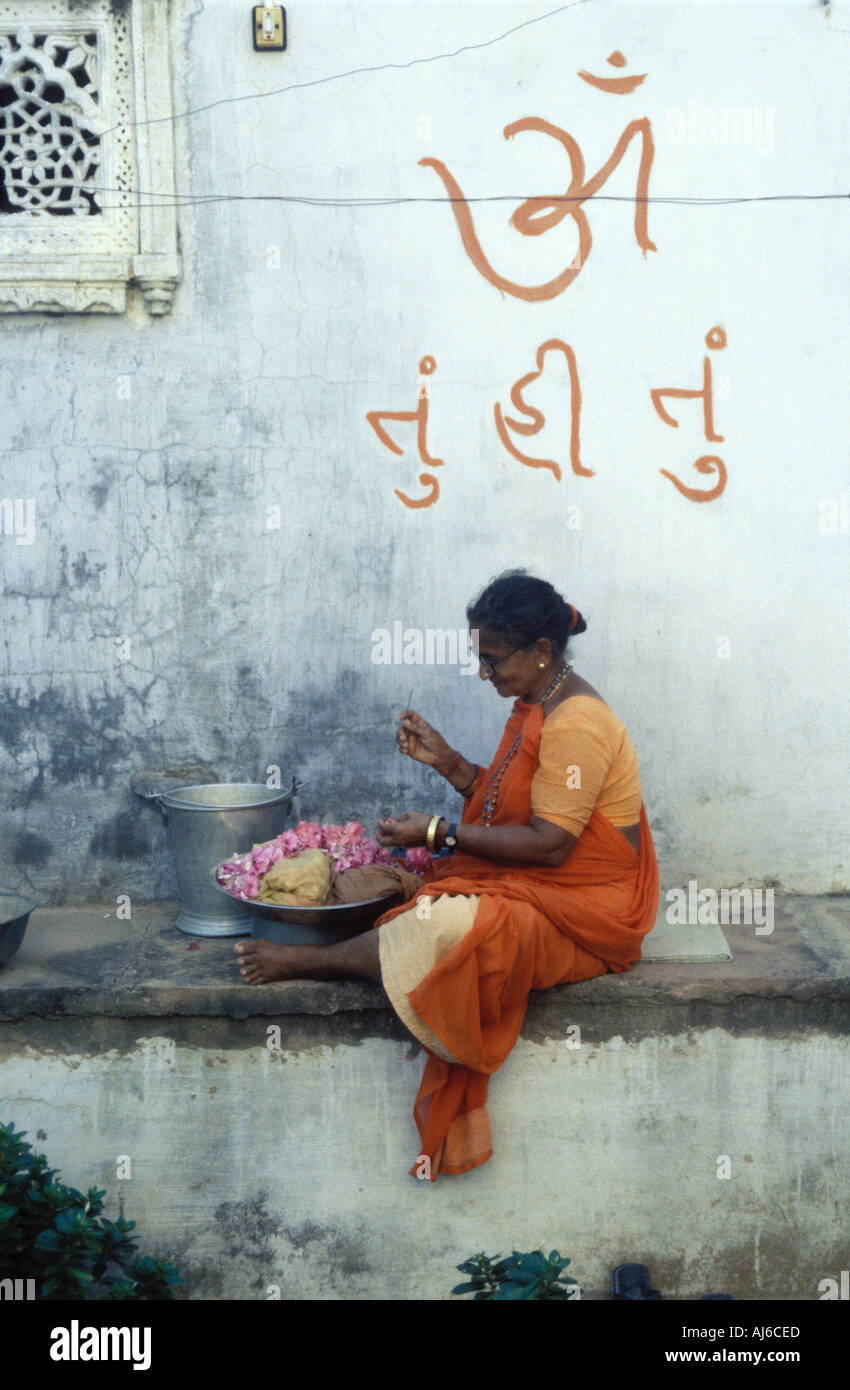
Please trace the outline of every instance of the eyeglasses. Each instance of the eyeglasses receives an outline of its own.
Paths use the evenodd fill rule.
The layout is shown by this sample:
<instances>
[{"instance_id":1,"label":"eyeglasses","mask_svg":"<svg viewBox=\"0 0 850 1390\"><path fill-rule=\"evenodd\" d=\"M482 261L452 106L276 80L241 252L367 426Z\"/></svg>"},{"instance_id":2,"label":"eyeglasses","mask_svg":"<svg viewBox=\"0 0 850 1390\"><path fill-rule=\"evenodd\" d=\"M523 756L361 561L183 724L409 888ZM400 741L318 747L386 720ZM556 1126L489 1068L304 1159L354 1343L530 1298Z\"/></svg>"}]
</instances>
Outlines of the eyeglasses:
<instances>
[{"instance_id":1,"label":"eyeglasses","mask_svg":"<svg viewBox=\"0 0 850 1390\"><path fill-rule=\"evenodd\" d=\"M495 674L496 667L509 657L519 651L528 649L528 645L518 647L498 658L494 660L478 655L479 664L484 666L491 674Z\"/></svg>"}]
</instances>

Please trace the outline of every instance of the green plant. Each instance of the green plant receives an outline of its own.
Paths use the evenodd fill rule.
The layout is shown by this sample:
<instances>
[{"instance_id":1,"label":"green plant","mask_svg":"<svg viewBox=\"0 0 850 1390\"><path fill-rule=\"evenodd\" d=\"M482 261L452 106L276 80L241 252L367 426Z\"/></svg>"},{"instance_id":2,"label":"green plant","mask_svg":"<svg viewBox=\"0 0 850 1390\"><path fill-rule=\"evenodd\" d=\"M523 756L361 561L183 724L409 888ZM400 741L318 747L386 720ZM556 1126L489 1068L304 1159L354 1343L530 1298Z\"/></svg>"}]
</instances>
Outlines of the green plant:
<instances>
[{"instance_id":1,"label":"green plant","mask_svg":"<svg viewBox=\"0 0 850 1390\"><path fill-rule=\"evenodd\" d=\"M553 1250L547 1258L541 1249L526 1253L515 1251L501 1260L497 1254L491 1258L480 1252L456 1267L461 1272L470 1276L469 1282L461 1283L452 1289L452 1294L473 1294L475 1300L502 1300L525 1301L551 1299L565 1300L572 1298L571 1287L578 1289L577 1281L561 1272L570 1264L570 1260Z\"/></svg>"},{"instance_id":2,"label":"green plant","mask_svg":"<svg viewBox=\"0 0 850 1390\"><path fill-rule=\"evenodd\" d=\"M47 1300L170 1300L173 1296L171 1286L182 1282L176 1267L162 1260L137 1257L137 1241L129 1236L136 1223L120 1219L113 1222L101 1216L105 1191L91 1187L85 1195L56 1181L56 1170L48 1169L46 1156L34 1153L24 1134L10 1125L0 1125L0 1277L36 1279L36 1297Z\"/></svg>"}]
</instances>

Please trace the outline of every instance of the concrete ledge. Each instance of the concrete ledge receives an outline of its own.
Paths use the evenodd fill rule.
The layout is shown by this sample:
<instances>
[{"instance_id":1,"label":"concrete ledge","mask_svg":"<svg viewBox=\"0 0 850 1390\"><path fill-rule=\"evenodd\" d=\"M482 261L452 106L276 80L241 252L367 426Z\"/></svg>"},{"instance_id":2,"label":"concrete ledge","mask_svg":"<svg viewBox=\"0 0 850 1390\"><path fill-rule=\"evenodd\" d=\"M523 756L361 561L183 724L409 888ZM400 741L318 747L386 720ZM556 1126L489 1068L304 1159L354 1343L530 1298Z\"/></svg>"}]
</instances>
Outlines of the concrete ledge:
<instances>
[{"instance_id":1,"label":"concrete ledge","mask_svg":"<svg viewBox=\"0 0 850 1390\"><path fill-rule=\"evenodd\" d=\"M847 1268L845 1225L848 1130L844 1080L850 1060L850 899L777 898L774 933L756 938L753 928L727 928L734 959L724 964L638 964L632 971L533 994L519 1042L489 1086L495 1155L482 1169L431 1184L409 1176L419 1143L411 1113L425 1058L377 985L300 981L251 989L239 979L231 939L202 940L195 951L173 926L177 904L134 905L132 922L117 922L101 906L34 911L22 950L0 974L0 1084L4 1120L12 1119L75 1187L105 1187L111 1215L137 1220L148 1253L163 1253L182 1267L186 1298L264 1299L273 1285L283 1298L446 1299L457 1263L477 1249L557 1247L569 1255L586 1297L603 1297L614 1265L631 1258L648 1264L665 1297L689 1299L721 1287L741 1298L818 1298L821 1278ZM116 1177L119 1156L132 1159L132 1181Z\"/></svg>"},{"instance_id":2,"label":"concrete ledge","mask_svg":"<svg viewBox=\"0 0 850 1390\"><path fill-rule=\"evenodd\" d=\"M178 903L135 904L132 921L119 921L101 905L41 908L33 912L21 950L0 973L0 1021L28 1018L242 1018L309 1015L324 1019L343 1014L351 1027L357 1014L368 1014L370 1031L385 1036L408 1037L380 987L364 981L295 981L249 988L239 977L233 947L237 938L197 939L196 949L174 926ZM730 926L725 929L733 954L733 961L717 964L640 962L631 971L533 993L522 1036L562 1036L579 1003L589 1011L652 1009L657 1027L665 1028L665 1010L676 1010L675 1027L682 1027L681 1009L706 1023L718 1006L739 1013L744 1001L783 1001L785 1015L792 1004L813 1006L821 1026L846 1032L850 991L850 897L789 896L776 899L774 933L757 937L752 927Z\"/></svg>"}]
</instances>

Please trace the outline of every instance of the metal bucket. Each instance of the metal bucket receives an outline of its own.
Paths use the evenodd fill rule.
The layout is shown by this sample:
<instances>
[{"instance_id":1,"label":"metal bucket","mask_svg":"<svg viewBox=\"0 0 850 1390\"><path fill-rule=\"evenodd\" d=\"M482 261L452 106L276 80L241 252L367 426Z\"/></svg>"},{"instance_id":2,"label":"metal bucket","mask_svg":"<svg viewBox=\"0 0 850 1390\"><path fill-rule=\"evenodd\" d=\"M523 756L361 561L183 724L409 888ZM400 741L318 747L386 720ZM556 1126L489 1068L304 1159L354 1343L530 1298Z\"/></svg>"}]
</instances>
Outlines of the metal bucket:
<instances>
[{"instance_id":1,"label":"metal bucket","mask_svg":"<svg viewBox=\"0 0 850 1390\"><path fill-rule=\"evenodd\" d=\"M205 937L250 935L253 923L249 910L237 900L224 897L211 880L211 870L222 861L251 849L254 845L274 838L286 828L294 796L302 784L293 779L291 787L285 791L270 789L262 783L187 785L150 797L158 806L168 827L169 841L175 860L181 907L175 924L183 933Z\"/></svg>"}]
</instances>

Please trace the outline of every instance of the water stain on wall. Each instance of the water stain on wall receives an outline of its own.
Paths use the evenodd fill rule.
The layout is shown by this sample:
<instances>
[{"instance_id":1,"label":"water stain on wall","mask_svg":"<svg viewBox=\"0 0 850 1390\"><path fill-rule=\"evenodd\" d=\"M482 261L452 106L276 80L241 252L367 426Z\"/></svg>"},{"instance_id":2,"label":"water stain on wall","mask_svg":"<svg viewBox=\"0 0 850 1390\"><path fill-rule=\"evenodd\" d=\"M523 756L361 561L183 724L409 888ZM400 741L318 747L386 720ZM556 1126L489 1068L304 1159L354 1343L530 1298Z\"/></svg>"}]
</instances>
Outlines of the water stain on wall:
<instances>
[{"instance_id":1,"label":"water stain on wall","mask_svg":"<svg viewBox=\"0 0 850 1390\"><path fill-rule=\"evenodd\" d=\"M252 1259L259 1259L271 1263L274 1257L268 1238L280 1233L280 1224L268 1210L268 1193L264 1190L255 1197L239 1201L221 1203L215 1210L215 1220L228 1247L228 1254L232 1259L241 1256Z\"/></svg>"},{"instance_id":2,"label":"water stain on wall","mask_svg":"<svg viewBox=\"0 0 850 1390\"><path fill-rule=\"evenodd\" d=\"M12 755L20 754L35 730L47 730L50 740L50 752L45 764L54 782L63 785L83 782L110 787L118 775L118 766L126 759L134 745L128 736L118 732L124 725L126 700L123 694L90 695L76 702L51 687L37 695L25 697L7 690L0 692L0 743Z\"/></svg>"},{"instance_id":3,"label":"water stain on wall","mask_svg":"<svg viewBox=\"0 0 850 1390\"><path fill-rule=\"evenodd\" d=\"M141 858L149 854L152 848L151 838L136 809L117 812L95 832L89 843L88 850L89 854L119 860L127 860Z\"/></svg>"},{"instance_id":4,"label":"water stain on wall","mask_svg":"<svg viewBox=\"0 0 850 1390\"><path fill-rule=\"evenodd\" d=\"M367 1254L365 1237L362 1232L350 1232L308 1221L301 1225L284 1229L284 1234L294 1248L302 1250L309 1244L319 1244L332 1271L338 1274L351 1275L368 1272L371 1267Z\"/></svg>"},{"instance_id":5,"label":"water stain on wall","mask_svg":"<svg viewBox=\"0 0 850 1390\"><path fill-rule=\"evenodd\" d=\"M105 562L97 563L93 568L89 565L87 553L83 552L78 555L71 566L76 586L81 587L87 584L99 584L100 576L107 567Z\"/></svg>"},{"instance_id":6,"label":"water stain on wall","mask_svg":"<svg viewBox=\"0 0 850 1390\"><path fill-rule=\"evenodd\" d=\"M38 867L44 865L52 855L53 848L49 841L29 831L25 830L15 836L13 842L13 862L18 865Z\"/></svg>"}]
</instances>

